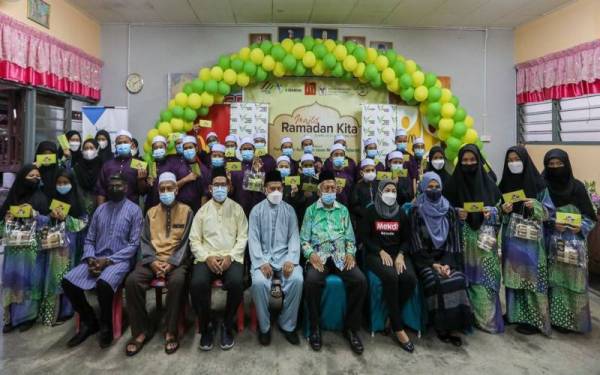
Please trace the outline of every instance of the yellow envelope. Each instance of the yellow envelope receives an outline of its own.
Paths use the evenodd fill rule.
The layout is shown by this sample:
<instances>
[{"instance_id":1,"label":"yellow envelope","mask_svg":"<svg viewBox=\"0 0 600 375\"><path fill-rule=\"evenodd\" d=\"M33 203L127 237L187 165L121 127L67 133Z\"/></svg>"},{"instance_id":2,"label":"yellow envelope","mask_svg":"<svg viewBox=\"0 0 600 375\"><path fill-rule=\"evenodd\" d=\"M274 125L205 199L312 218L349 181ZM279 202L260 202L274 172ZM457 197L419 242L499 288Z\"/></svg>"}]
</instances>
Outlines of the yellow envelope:
<instances>
[{"instance_id":1,"label":"yellow envelope","mask_svg":"<svg viewBox=\"0 0 600 375\"><path fill-rule=\"evenodd\" d=\"M391 172L393 177L393 178L402 177L407 177L408 175L408 170L404 169L400 169L402 170L395 170Z\"/></svg>"},{"instance_id":2,"label":"yellow envelope","mask_svg":"<svg viewBox=\"0 0 600 375\"><path fill-rule=\"evenodd\" d=\"M195 175L200 176L201 174L201 170L199 165L197 164L199 163L195 163L191 165L191 170Z\"/></svg>"},{"instance_id":3,"label":"yellow envelope","mask_svg":"<svg viewBox=\"0 0 600 375\"><path fill-rule=\"evenodd\" d=\"M255 154L255 155L259 157L262 156L266 155L266 149L262 148L258 149L256 149Z\"/></svg>"},{"instance_id":4,"label":"yellow envelope","mask_svg":"<svg viewBox=\"0 0 600 375\"><path fill-rule=\"evenodd\" d=\"M289 186L294 185L298 186L299 184L300 186L300 176L286 176L284 182L285 180L285 185Z\"/></svg>"},{"instance_id":5,"label":"yellow envelope","mask_svg":"<svg viewBox=\"0 0 600 375\"><path fill-rule=\"evenodd\" d=\"M306 183L302 184L302 191L309 192L316 192L318 189L317 185L312 183Z\"/></svg>"},{"instance_id":6,"label":"yellow envelope","mask_svg":"<svg viewBox=\"0 0 600 375\"><path fill-rule=\"evenodd\" d=\"M50 206L50 210L52 211L56 209L62 213L65 217L67 215L70 209L71 205L68 204L64 202L54 199L51 202Z\"/></svg>"},{"instance_id":7,"label":"yellow envelope","mask_svg":"<svg viewBox=\"0 0 600 375\"><path fill-rule=\"evenodd\" d=\"M410 160L410 156L407 154L403 154L403 160L406 162Z\"/></svg>"},{"instance_id":8,"label":"yellow envelope","mask_svg":"<svg viewBox=\"0 0 600 375\"><path fill-rule=\"evenodd\" d=\"M60 134L62 135L57 136L57 140L60 146L63 150L68 150L69 148L69 143L67 138L65 134Z\"/></svg>"},{"instance_id":9,"label":"yellow envelope","mask_svg":"<svg viewBox=\"0 0 600 375\"><path fill-rule=\"evenodd\" d=\"M527 200L525 193L523 189L519 190L503 194L503 198L506 203L514 203L523 201Z\"/></svg>"},{"instance_id":10,"label":"yellow envelope","mask_svg":"<svg viewBox=\"0 0 600 375\"><path fill-rule=\"evenodd\" d=\"M199 126L203 128L212 128L212 121L210 120L200 120L199 122Z\"/></svg>"},{"instance_id":11,"label":"yellow envelope","mask_svg":"<svg viewBox=\"0 0 600 375\"><path fill-rule=\"evenodd\" d=\"M346 186L346 179L344 178L340 178L336 177L335 179L337 188L338 187L343 188Z\"/></svg>"},{"instance_id":12,"label":"yellow envelope","mask_svg":"<svg viewBox=\"0 0 600 375\"><path fill-rule=\"evenodd\" d=\"M143 161L133 158L131 160L131 165L130 163L131 168L139 170L145 170L147 167L147 163Z\"/></svg>"},{"instance_id":13,"label":"yellow envelope","mask_svg":"<svg viewBox=\"0 0 600 375\"><path fill-rule=\"evenodd\" d=\"M580 227L582 222L582 216L579 214L571 213L557 212L556 215L556 223L570 226L575 227Z\"/></svg>"},{"instance_id":14,"label":"yellow envelope","mask_svg":"<svg viewBox=\"0 0 600 375\"><path fill-rule=\"evenodd\" d=\"M348 167L349 163L348 159L345 159L343 163L343 167Z\"/></svg>"},{"instance_id":15,"label":"yellow envelope","mask_svg":"<svg viewBox=\"0 0 600 375\"><path fill-rule=\"evenodd\" d=\"M463 208L464 210L468 212L473 213L483 212L484 210L484 203L482 202L465 202Z\"/></svg>"},{"instance_id":16,"label":"yellow envelope","mask_svg":"<svg viewBox=\"0 0 600 375\"><path fill-rule=\"evenodd\" d=\"M242 169L242 167L241 162L227 162L226 165L226 171L241 171Z\"/></svg>"},{"instance_id":17,"label":"yellow envelope","mask_svg":"<svg viewBox=\"0 0 600 375\"><path fill-rule=\"evenodd\" d=\"M36 157L36 164L40 165L41 166L46 166L56 164L56 154L37 154Z\"/></svg>"},{"instance_id":18,"label":"yellow envelope","mask_svg":"<svg viewBox=\"0 0 600 375\"><path fill-rule=\"evenodd\" d=\"M27 204L23 204L21 205L11 206L9 207L9 211L12 216L16 218L30 218L32 215L32 209L31 205Z\"/></svg>"},{"instance_id":19,"label":"yellow envelope","mask_svg":"<svg viewBox=\"0 0 600 375\"><path fill-rule=\"evenodd\" d=\"M377 180L391 180L392 178L392 172L377 171L377 177L376 175Z\"/></svg>"},{"instance_id":20,"label":"yellow envelope","mask_svg":"<svg viewBox=\"0 0 600 375\"><path fill-rule=\"evenodd\" d=\"M225 153L225 157L235 157L236 155L236 154L235 150L232 150L226 149Z\"/></svg>"}]
</instances>

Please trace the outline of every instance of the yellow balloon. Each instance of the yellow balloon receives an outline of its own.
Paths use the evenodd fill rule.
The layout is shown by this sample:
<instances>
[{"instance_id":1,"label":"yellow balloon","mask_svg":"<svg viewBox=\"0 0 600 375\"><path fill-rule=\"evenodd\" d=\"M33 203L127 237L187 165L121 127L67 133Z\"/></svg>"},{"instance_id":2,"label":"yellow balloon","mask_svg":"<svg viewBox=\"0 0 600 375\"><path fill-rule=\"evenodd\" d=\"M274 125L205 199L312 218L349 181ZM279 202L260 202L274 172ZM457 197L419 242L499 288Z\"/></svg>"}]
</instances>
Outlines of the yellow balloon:
<instances>
[{"instance_id":1,"label":"yellow balloon","mask_svg":"<svg viewBox=\"0 0 600 375\"><path fill-rule=\"evenodd\" d=\"M148 139L152 140L155 136L159 135L159 130L156 129L152 129L148 131L147 135L147 139Z\"/></svg>"},{"instance_id":2,"label":"yellow balloon","mask_svg":"<svg viewBox=\"0 0 600 375\"><path fill-rule=\"evenodd\" d=\"M145 153L147 153L151 152L152 148L151 144L150 142L149 144L147 139L143 146L143 149Z\"/></svg>"},{"instance_id":3,"label":"yellow balloon","mask_svg":"<svg viewBox=\"0 0 600 375\"><path fill-rule=\"evenodd\" d=\"M237 73L232 69L228 69L224 71L223 76L223 81L229 85L232 85L236 83L237 75Z\"/></svg>"},{"instance_id":4,"label":"yellow balloon","mask_svg":"<svg viewBox=\"0 0 600 375\"><path fill-rule=\"evenodd\" d=\"M196 110L201 107L202 103L202 100L200 95L196 93L193 93L188 96L188 103L189 107L195 110Z\"/></svg>"},{"instance_id":5,"label":"yellow balloon","mask_svg":"<svg viewBox=\"0 0 600 375\"><path fill-rule=\"evenodd\" d=\"M301 43L296 43L292 48L292 55L298 60L302 59L304 56L306 52L305 46Z\"/></svg>"},{"instance_id":6,"label":"yellow balloon","mask_svg":"<svg viewBox=\"0 0 600 375\"><path fill-rule=\"evenodd\" d=\"M363 62L359 62L361 63L358 63L356 68L353 72L354 77L358 78L362 77L366 68L366 66Z\"/></svg>"},{"instance_id":7,"label":"yellow balloon","mask_svg":"<svg viewBox=\"0 0 600 375\"><path fill-rule=\"evenodd\" d=\"M369 81L369 80L362 76L357 79L362 83L368 83Z\"/></svg>"},{"instance_id":8,"label":"yellow balloon","mask_svg":"<svg viewBox=\"0 0 600 375\"><path fill-rule=\"evenodd\" d=\"M462 139L463 142L466 143L472 144L476 142L478 138L478 134L477 131L471 128L469 128L465 134Z\"/></svg>"},{"instance_id":9,"label":"yellow balloon","mask_svg":"<svg viewBox=\"0 0 600 375\"><path fill-rule=\"evenodd\" d=\"M250 59L254 64L259 65L261 64L265 56L263 50L259 48L254 48L250 53Z\"/></svg>"},{"instance_id":10,"label":"yellow balloon","mask_svg":"<svg viewBox=\"0 0 600 375\"><path fill-rule=\"evenodd\" d=\"M285 51L289 53L292 49L294 45L294 43L292 39L286 38L281 42L281 46L283 47Z\"/></svg>"},{"instance_id":11,"label":"yellow balloon","mask_svg":"<svg viewBox=\"0 0 600 375\"><path fill-rule=\"evenodd\" d=\"M474 124L474 118L472 116L468 115L467 115L464 121L465 125L469 128L472 128Z\"/></svg>"},{"instance_id":12,"label":"yellow balloon","mask_svg":"<svg viewBox=\"0 0 600 375\"><path fill-rule=\"evenodd\" d=\"M441 95L440 102L443 103L448 103L452 96L452 92L448 89L446 88L442 88L441 91Z\"/></svg>"},{"instance_id":13,"label":"yellow balloon","mask_svg":"<svg viewBox=\"0 0 600 375\"><path fill-rule=\"evenodd\" d=\"M170 122L172 131L177 132L179 132L183 130L184 123L182 119L177 118L173 118Z\"/></svg>"},{"instance_id":14,"label":"yellow balloon","mask_svg":"<svg viewBox=\"0 0 600 375\"><path fill-rule=\"evenodd\" d=\"M414 60L410 59L405 61L405 69L406 73L410 74L414 73L417 69L416 63Z\"/></svg>"},{"instance_id":15,"label":"yellow balloon","mask_svg":"<svg viewBox=\"0 0 600 375\"><path fill-rule=\"evenodd\" d=\"M393 69L388 67L384 69L381 76L384 83L388 84L393 81L396 77L395 73Z\"/></svg>"},{"instance_id":16,"label":"yellow balloon","mask_svg":"<svg viewBox=\"0 0 600 375\"><path fill-rule=\"evenodd\" d=\"M219 81L222 79L223 75L223 69L219 66L215 66L211 68L210 75L212 79Z\"/></svg>"},{"instance_id":17,"label":"yellow balloon","mask_svg":"<svg viewBox=\"0 0 600 375\"><path fill-rule=\"evenodd\" d=\"M346 56L342 63L343 67L346 71L352 72L356 69L358 64L356 59L353 55L350 55Z\"/></svg>"},{"instance_id":18,"label":"yellow balloon","mask_svg":"<svg viewBox=\"0 0 600 375\"><path fill-rule=\"evenodd\" d=\"M184 92L180 92L176 94L175 99L175 103L180 106L183 107L184 107L187 105L188 97Z\"/></svg>"},{"instance_id":19,"label":"yellow balloon","mask_svg":"<svg viewBox=\"0 0 600 375\"><path fill-rule=\"evenodd\" d=\"M445 141L450 137L450 132L448 132L441 130L441 126L437 133L437 136L440 140ZM442 121L443 120L440 120L440 124Z\"/></svg>"},{"instance_id":20,"label":"yellow balloon","mask_svg":"<svg viewBox=\"0 0 600 375\"><path fill-rule=\"evenodd\" d=\"M161 122L158 128L159 134L165 137L167 137L172 131L171 124L168 122Z\"/></svg>"},{"instance_id":21,"label":"yellow balloon","mask_svg":"<svg viewBox=\"0 0 600 375\"><path fill-rule=\"evenodd\" d=\"M415 88L424 84L425 76L423 72L421 71L416 71L411 74L412 79L412 84Z\"/></svg>"},{"instance_id":22,"label":"yellow balloon","mask_svg":"<svg viewBox=\"0 0 600 375\"><path fill-rule=\"evenodd\" d=\"M426 102L421 102L419 106L419 111L421 115L426 115L427 111L427 106L428 106ZM417 89L415 89L415 100L417 96Z\"/></svg>"},{"instance_id":23,"label":"yellow balloon","mask_svg":"<svg viewBox=\"0 0 600 375\"><path fill-rule=\"evenodd\" d=\"M397 54L396 59L397 60L403 62L407 61L406 60L404 56L400 54Z\"/></svg>"},{"instance_id":24,"label":"yellow balloon","mask_svg":"<svg viewBox=\"0 0 600 375\"><path fill-rule=\"evenodd\" d=\"M325 69L322 61L319 60L312 69L312 73L317 76L322 76L324 73Z\"/></svg>"},{"instance_id":25,"label":"yellow balloon","mask_svg":"<svg viewBox=\"0 0 600 375\"><path fill-rule=\"evenodd\" d=\"M414 97L417 101L422 102L427 99L428 95L428 91L427 87L421 85L417 87L416 86L414 93Z\"/></svg>"},{"instance_id":26,"label":"yellow balloon","mask_svg":"<svg viewBox=\"0 0 600 375\"><path fill-rule=\"evenodd\" d=\"M214 103L217 104L222 104L224 101L224 96L218 93L214 95Z\"/></svg>"},{"instance_id":27,"label":"yellow balloon","mask_svg":"<svg viewBox=\"0 0 600 375\"><path fill-rule=\"evenodd\" d=\"M389 63L389 61L387 57L383 55L378 55L375 60L375 64L376 68L380 71L382 71L388 67Z\"/></svg>"},{"instance_id":28,"label":"yellow balloon","mask_svg":"<svg viewBox=\"0 0 600 375\"><path fill-rule=\"evenodd\" d=\"M337 61L342 61L346 58L347 54L347 50L345 46L341 44L336 46L333 53L336 58Z\"/></svg>"},{"instance_id":29,"label":"yellow balloon","mask_svg":"<svg viewBox=\"0 0 600 375\"><path fill-rule=\"evenodd\" d=\"M273 57L269 55L268 55L264 57L262 64L262 68L266 71L268 72L273 70L275 67L275 61Z\"/></svg>"},{"instance_id":30,"label":"yellow balloon","mask_svg":"<svg viewBox=\"0 0 600 375\"><path fill-rule=\"evenodd\" d=\"M326 39L323 44L327 49L330 53L331 52L335 49L336 45L335 41L334 41L330 39Z\"/></svg>"},{"instance_id":31,"label":"yellow balloon","mask_svg":"<svg viewBox=\"0 0 600 375\"><path fill-rule=\"evenodd\" d=\"M250 77L245 73L239 73L237 76L237 84L241 87L245 87L249 84L250 80Z\"/></svg>"},{"instance_id":32,"label":"yellow balloon","mask_svg":"<svg viewBox=\"0 0 600 375\"><path fill-rule=\"evenodd\" d=\"M212 106L214 102L214 98L213 95L212 95L207 92L203 92L201 95L202 100L202 104L204 107L208 107Z\"/></svg>"},{"instance_id":33,"label":"yellow balloon","mask_svg":"<svg viewBox=\"0 0 600 375\"><path fill-rule=\"evenodd\" d=\"M440 80L438 78L435 83L435 87L442 89L440 88L442 88L442 84Z\"/></svg>"},{"instance_id":34,"label":"yellow balloon","mask_svg":"<svg viewBox=\"0 0 600 375\"><path fill-rule=\"evenodd\" d=\"M397 92L399 89L399 80L396 78L389 83L388 83L387 87L389 91L393 92Z\"/></svg>"},{"instance_id":35,"label":"yellow balloon","mask_svg":"<svg viewBox=\"0 0 600 375\"><path fill-rule=\"evenodd\" d=\"M447 102L442 105L441 113L444 118L453 118L456 111L456 107L451 103Z\"/></svg>"},{"instance_id":36,"label":"yellow balloon","mask_svg":"<svg viewBox=\"0 0 600 375\"><path fill-rule=\"evenodd\" d=\"M284 65L280 62L277 62L273 71L273 74L277 77L283 77L285 74L285 69Z\"/></svg>"},{"instance_id":37,"label":"yellow balloon","mask_svg":"<svg viewBox=\"0 0 600 375\"><path fill-rule=\"evenodd\" d=\"M200 69L198 76L201 80L205 81L210 79L211 75L210 74L210 69L208 68L204 68Z\"/></svg>"},{"instance_id":38,"label":"yellow balloon","mask_svg":"<svg viewBox=\"0 0 600 375\"><path fill-rule=\"evenodd\" d=\"M309 51L305 53L302 59L303 65L307 68L311 68L315 66L317 59L316 61L316 57L312 51Z\"/></svg>"},{"instance_id":39,"label":"yellow balloon","mask_svg":"<svg viewBox=\"0 0 600 375\"><path fill-rule=\"evenodd\" d=\"M250 48L246 47L244 47L240 49L239 54L240 59L245 60L246 60L249 58L250 54Z\"/></svg>"},{"instance_id":40,"label":"yellow balloon","mask_svg":"<svg viewBox=\"0 0 600 375\"><path fill-rule=\"evenodd\" d=\"M454 122L453 119L446 118L442 118L439 122L439 129L440 131L450 133L452 130L454 126Z\"/></svg>"},{"instance_id":41,"label":"yellow balloon","mask_svg":"<svg viewBox=\"0 0 600 375\"><path fill-rule=\"evenodd\" d=\"M168 109L171 109L177 105L174 99L171 99L168 104Z\"/></svg>"},{"instance_id":42,"label":"yellow balloon","mask_svg":"<svg viewBox=\"0 0 600 375\"><path fill-rule=\"evenodd\" d=\"M367 52L366 61L369 63L374 63L378 56L378 53L376 49L374 48L367 48Z\"/></svg>"},{"instance_id":43,"label":"yellow balloon","mask_svg":"<svg viewBox=\"0 0 600 375\"><path fill-rule=\"evenodd\" d=\"M188 132L192 130L193 128L193 123L191 122L184 122L184 126L183 131L187 133Z\"/></svg>"}]
</instances>

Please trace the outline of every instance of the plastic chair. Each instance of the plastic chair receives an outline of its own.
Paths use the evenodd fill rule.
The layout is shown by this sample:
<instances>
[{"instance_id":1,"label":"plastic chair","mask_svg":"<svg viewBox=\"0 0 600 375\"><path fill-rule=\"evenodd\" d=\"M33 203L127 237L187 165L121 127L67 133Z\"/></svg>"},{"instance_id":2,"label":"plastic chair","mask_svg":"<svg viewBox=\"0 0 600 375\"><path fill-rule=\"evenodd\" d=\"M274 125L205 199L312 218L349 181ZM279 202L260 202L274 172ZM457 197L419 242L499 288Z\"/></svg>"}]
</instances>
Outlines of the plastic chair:
<instances>
[{"instance_id":1,"label":"plastic chair","mask_svg":"<svg viewBox=\"0 0 600 375\"><path fill-rule=\"evenodd\" d=\"M239 306L237 310L237 330L240 334L244 329L245 321L244 323L245 317L244 304L243 295L242 297L242 301ZM223 289L223 284L222 280L218 279L212 283L212 288L218 288ZM198 333L201 326L199 317L196 321L196 330ZM256 312L254 309L254 330L256 330ZM251 312L251 320L252 318L252 310ZM252 324L251 327L252 329Z\"/></svg>"},{"instance_id":2,"label":"plastic chair","mask_svg":"<svg viewBox=\"0 0 600 375\"><path fill-rule=\"evenodd\" d=\"M322 330L337 331L343 331L346 312L346 296L345 287L342 279L336 275L327 275L325 282L325 286L322 293L321 302L320 323L319 325ZM304 302L304 335L308 338L310 330L310 325L308 309L306 301Z\"/></svg>"},{"instance_id":3,"label":"plastic chair","mask_svg":"<svg viewBox=\"0 0 600 375\"><path fill-rule=\"evenodd\" d=\"M122 316L123 314L123 290L120 286L115 293L113 298L112 311L113 341L118 339L122 336L123 320ZM75 325L76 333L78 333L80 328L80 317L78 313L75 313Z\"/></svg>"},{"instance_id":4,"label":"plastic chair","mask_svg":"<svg viewBox=\"0 0 600 375\"><path fill-rule=\"evenodd\" d=\"M163 307L162 300L162 296L164 293L164 288L167 288L167 285L164 279L153 279L150 284L150 287L154 289L155 293L156 305L156 310L161 311ZM186 296L185 303L179 313L178 322L178 333L181 337L185 332L186 313L189 307L188 298L187 300L187 293Z\"/></svg>"}]
</instances>

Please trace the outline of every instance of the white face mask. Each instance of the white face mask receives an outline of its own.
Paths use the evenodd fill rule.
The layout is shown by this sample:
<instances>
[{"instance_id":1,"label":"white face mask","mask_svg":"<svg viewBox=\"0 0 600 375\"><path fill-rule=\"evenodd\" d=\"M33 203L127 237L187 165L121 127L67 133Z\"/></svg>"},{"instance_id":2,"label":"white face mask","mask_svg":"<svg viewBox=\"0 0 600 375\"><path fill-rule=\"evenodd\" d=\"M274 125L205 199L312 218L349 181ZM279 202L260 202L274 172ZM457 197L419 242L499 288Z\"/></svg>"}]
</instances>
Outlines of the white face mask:
<instances>
[{"instance_id":1,"label":"white face mask","mask_svg":"<svg viewBox=\"0 0 600 375\"><path fill-rule=\"evenodd\" d=\"M108 141L98 141L98 142L100 149L105 149L108 145Z\"/></svg>"},{"instance_id":2,"label":"white face mask","mask_svg":"<svg viewBox=\"0 0 600 375\"><path fill-rule=\"evenodd\" d=\"M437 170L441 170L444 166L445 162L444 159L437 159L431 161L433 168L435 168Z\"/></svg>"},{"instance_id":3,"label":"white face mask","mask_svg":"<svg viewBox=\"0 0 600 375\"><path fill-rule=\"evenodd\" d=\"M267 200L272 204L277 205L281 203L283 195L282 192L277 191L273 191L267 195Z\"/></svg>"},{"instance_id":4,"label":"white face mask","mask_svg":"<svg viewBox=\"0 0 600 375\"><path fill-rule=\"evenodd\" d=\"M374 172L367 172L363 174L363 176L364 180L369 182L373 181L376 177L376 173Z\"/></svg>"},{"instance_id":5,"label":"white face mask","mask_svg":"<svg viewBox=\"0 0 600 375\"><path fill-rule=\"evenodd\" d=\"M69 147L70 151L74 152L78 150L81 144L80 142L69 142Z\"/></svg>"},{"instance_id":6,"label":"white face mask","mask_svg":"<svg viewBox=\"0 0 600 375\"><path fill-rule=\"evenodd\" d=\"M384 192L382 195L382 200L386 205L391 206L395 204L396 202L397 194L393 192Z\"/></svg>"},{"instance_id":7,"label":"white face mask","mask_svg":"<svg viewBox=\"0 0 600 375\"><path fill-rule=\"evenodd\" d=\"M95 150L84 150L83 153L83 158L86 160L90 160L94 159L97 155L98 151L94 149Z\"/></svg>"},{"instance_id":8,"label":"white face mask","mask_svg":"<svg viewBox=\"0 0 600 375\"><path fill-rule=\"evenodd\" d=\"M516 174L520 174L523 172L524 166L522 161L516 161L514 162L508 162L508 167L511 173Z\"/></svg>"}]
</instances>

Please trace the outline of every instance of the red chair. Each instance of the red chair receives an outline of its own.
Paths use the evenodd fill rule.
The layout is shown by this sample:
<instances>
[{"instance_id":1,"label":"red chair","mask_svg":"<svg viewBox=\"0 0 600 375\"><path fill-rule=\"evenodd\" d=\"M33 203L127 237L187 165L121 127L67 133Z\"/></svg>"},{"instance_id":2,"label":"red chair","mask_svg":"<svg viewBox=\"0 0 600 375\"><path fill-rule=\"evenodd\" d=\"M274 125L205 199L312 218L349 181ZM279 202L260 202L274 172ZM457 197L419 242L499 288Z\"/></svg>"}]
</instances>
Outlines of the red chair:
<instances>
[{"instance_id":1,"label":"red chair","mask_svg":"<svg viewBox=\"0 0 600 375\"><path fill-rule=\"evenodd\" d=\"M113 340L116 340L120 338L122 334L123 322L123 317L122 319L123 311L123 290L120 286L115 293L113 298L112 309ZM75 325L76 333L78 333L80 328L80 317L78 313L75 313Z\"/></svg>"},{"instance_id":2,"label":"red chair","mask_svg":"<svg viewBox=\"0 0 600 375\"><path fill-rule=\"evenodd\" d=\"M245 318L244 303L242 296L242 301L239 306L237 312L237 328L239 334L244 330L245 322L244 323ZM212 283L212 288L223 288L223 284L222 280L218 279ZM251 329L256 330L256 313L254 309L254 326L251 325ZM199 317L196 321L196 331L199 332L200 322Z\"/></svg>"},{"instance_id":3,"label":"red chair","mask_svg":"<svg viewBox=\"0 0 600 375\"><path fill-rule=\"evenodd\" d=\"M156 307L158 311L162 310L162 296L167 285L164 279L155 279L150 282L150 287L154 289L155 291ZM186 313L189 308L189 305L186 294L186 301L182 309L180 310L178 320L178 332L180 337L184 335L185 331Z\"/></svg>"}]
</instances>

